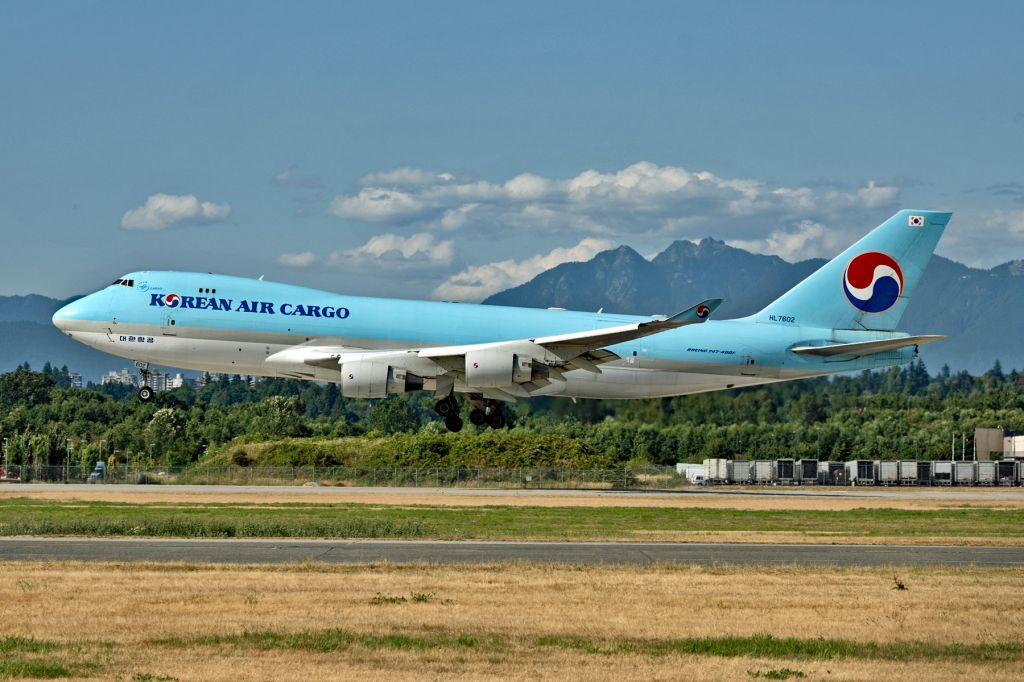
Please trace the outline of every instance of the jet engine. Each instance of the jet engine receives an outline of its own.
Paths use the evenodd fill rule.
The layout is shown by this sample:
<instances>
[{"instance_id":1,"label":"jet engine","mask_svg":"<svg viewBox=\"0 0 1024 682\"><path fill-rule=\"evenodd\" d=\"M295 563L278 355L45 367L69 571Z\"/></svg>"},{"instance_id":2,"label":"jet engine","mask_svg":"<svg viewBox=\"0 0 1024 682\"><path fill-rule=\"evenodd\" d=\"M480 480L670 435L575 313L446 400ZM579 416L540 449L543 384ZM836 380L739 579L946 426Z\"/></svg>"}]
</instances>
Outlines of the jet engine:
<instances>
[{"instance_id":1,"label":"jet engine","mask_svg":"<svg viewBox=\"0 0 1024 682\"><path fill-rule=\"evenodd\" d=\"M548 367L529 356L521 356L510 351L498 350L479 350L465 353L465 370L466 384L472 387L483 388L499 388L546 378Z\"/></svg>"},{"instance_id":2,"label":"jet engine","mask_svg":"<svg viewBox=\"0 0 1024 682\"><path fill-rule=\"evenodd\" d=\"M345 397L364 398L383 398L387 395L424 390L424 379L403 369L393 367L386 363L369 360L356 360L343 363L341 367L342 385L342 393Z\"/></svg>"}]
</instances>

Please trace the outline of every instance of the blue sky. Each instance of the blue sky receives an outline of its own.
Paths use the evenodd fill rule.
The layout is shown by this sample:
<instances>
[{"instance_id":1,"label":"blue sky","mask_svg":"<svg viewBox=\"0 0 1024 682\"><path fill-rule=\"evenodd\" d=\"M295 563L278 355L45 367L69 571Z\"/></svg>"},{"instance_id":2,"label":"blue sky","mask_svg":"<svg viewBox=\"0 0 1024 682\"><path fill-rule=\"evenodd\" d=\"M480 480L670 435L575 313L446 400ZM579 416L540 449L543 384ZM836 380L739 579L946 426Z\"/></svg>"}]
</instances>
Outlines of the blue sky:
<instances>
[{"instance_id":1,"label":"blue sky","mask_svg":"<svg viewBox=\"0 0 1024 682\"><path fill-rule=\"evenodd\" d=\"M793 259L834 254L902 206L956 211L938 252L986 268L1024 255L1024 54L1018 37L1024 14L1019 3L853 2L490 3L10 2L0 4L0 293L65 296L90 290L129 270L167 268L259 276L351 293L476 300L565 260L584 259L609 246L627 244L650 256L675 239L720 238L745 248Z\"/></svg>"}]
</instances>

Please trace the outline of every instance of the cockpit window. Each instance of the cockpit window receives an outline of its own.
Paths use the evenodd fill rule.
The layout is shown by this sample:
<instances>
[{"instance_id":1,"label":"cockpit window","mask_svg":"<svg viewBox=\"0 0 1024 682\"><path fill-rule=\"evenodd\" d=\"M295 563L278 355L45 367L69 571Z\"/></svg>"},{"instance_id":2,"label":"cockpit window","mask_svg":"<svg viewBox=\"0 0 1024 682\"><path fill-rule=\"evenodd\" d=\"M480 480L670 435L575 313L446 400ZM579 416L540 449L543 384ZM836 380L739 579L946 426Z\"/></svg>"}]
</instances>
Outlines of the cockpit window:
<instances>
[{"instance_id":1,"label":"cockpit window","mask_svg":"<svg viewBox=\"0 0 1024 682\"><path fill-rule=\"evenodd\" d=\"M112 285L113 286L119 285L124 286L134 287L134 279L118 279L113 282Z\"/></svg>"}]
</instances>

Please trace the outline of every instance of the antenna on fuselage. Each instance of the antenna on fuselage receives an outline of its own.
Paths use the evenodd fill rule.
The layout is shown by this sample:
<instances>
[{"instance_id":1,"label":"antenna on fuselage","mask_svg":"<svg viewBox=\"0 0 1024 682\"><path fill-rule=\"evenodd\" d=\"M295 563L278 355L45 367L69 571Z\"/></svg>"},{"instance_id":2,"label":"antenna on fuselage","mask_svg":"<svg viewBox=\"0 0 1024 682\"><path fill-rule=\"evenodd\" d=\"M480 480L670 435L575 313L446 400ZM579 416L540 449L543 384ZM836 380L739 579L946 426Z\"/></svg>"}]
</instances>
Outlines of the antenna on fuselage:
<instances>
[{"instance_id":1,"label":"antenna on fuselage","mask_svg":"<svg viewBox=\"0 0 1024 682\"><path fill-rule=\"evenodd\" d=\"M263 281L264 277L264 276L262 273L258 278L259 281Z\"/></svg>"}]
</instances>

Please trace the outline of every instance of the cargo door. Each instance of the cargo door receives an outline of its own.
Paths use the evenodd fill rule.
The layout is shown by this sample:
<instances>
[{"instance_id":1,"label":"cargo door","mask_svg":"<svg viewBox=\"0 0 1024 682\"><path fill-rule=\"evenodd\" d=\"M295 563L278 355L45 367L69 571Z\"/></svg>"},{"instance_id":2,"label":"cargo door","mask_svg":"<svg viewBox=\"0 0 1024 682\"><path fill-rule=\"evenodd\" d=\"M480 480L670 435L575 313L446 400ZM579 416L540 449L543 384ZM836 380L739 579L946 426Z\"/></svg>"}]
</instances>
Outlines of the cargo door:
<instances>
[{"instance_id":1,"label":"cargo door","mask_svg":"<svg viewBox=\"0 0 1024 682\"><path fill-rule=\"evenodd\" d=\"M165 317L161 326L161 331L163 336L177 336L176 320L173 313L165 316Z\"/></svg>"}]
</instances>

